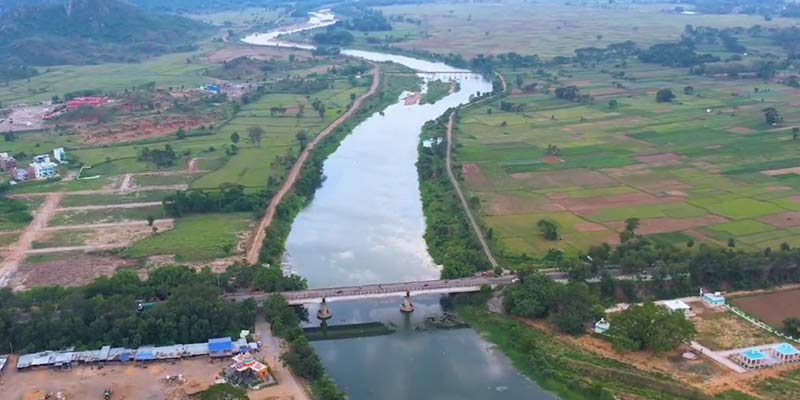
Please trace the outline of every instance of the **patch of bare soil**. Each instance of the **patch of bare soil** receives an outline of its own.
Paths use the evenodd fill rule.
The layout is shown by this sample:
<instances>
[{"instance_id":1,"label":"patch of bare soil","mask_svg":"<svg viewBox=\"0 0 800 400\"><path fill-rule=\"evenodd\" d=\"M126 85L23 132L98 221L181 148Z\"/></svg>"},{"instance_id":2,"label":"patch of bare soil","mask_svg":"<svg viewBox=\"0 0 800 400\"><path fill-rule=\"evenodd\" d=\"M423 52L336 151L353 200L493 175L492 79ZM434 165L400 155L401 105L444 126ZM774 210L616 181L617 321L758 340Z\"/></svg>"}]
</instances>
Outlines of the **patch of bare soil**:
<instances>
[{"instance_id":1,"label":"patch of bare soil","mask_svg":"<svg viewBox=\"0 0 800 400\"><path fill-rule=\"evenodd\" d=\"M639 161L646 164L654 164L665 165L674 164L680 161L683 156L673 153L660 153L656 154L652 154L634 157Z\"/></svg>"},{"instance_id":2,"label":"patch of bare soil","mask_svg":"<svg viewBox=\"0 0 800 400\"><path fill-rule=\"evenodd\" d=\"M660 192L666 193L670 192L687 190L691 187L687 184L677 179L671 179L667 180L648 180L644 182L637 182L635 186L640 189L651 193Z\"/></svg>"},{"instance_id":3,"label":"patch of bare soil","mask_svg":"<svg viewBox=\"0 0 800 400\"><path fill-rule=\"evenodd\" d=\"M789 168L785 168L761 171L762 174L769 176L777 176L791 174L800 174L800 167L791 167Z\"/></svg>"},{"instance_id":4,"label":"patch of bare soil","mask_svg":"<svg viewBox=\"0 0 800 400\"><path fill-rule=\"evenodd\" d=\"M489 186L489 181L485 175L483 174L479 165L474 163L463 163L462 166L462 175L464 179L468 186L479 188L484 188Z\"/></svg>"},{"instance_id":5,"label":"patch of bare soil","mask_svg":"<svg viewBox=\"0 0 800 400\"><path fill-rule=\"evenodd\" d=\"M748 134L752 134L756 132L756 130L750 128L738 126L728 129L729 132L746 135Z\"/></svg>"},{"instance_id":6,"label":"patch of bare soil","mask_svg":"<svg viewBox=\"0 0 800 400\"><path fill-rule=\"evenodd\" d=\"M560 171L548 172L534 172L512 173L510 176L514 179L528 181L532 184L540 188L553 187L559 187L582 186L588 187L601 186L609 186L615 184L615 181L600 172L586 169L569 169Z\"/></svg>"},{"instance_id":7,"label":"patch of bare soil","mask_svg":"<svg viewBox=\"0 0 800 400\"><path fill-rule=\"evenodd\" d=\"M417 92L415 92L410 94L403 99L404 101L404 105L407 106L414 105L418 103L420 101L421 97L421 93Z\"/></svg>"},{"instance_id":8,"label":"patch of bare soil","mask_svg":"<svg viewBox=\"0 0 800 400\"><path fill-rule=\"evenodd\" d=\"M778 329L782 328L782 321L787 318L800 317L800 290L788 290L769 293L758 294L756 295L731 299L731 303L749 314L754 316L760 320Z\"/></svg>"},{"instance_id":9,"label":"patch of bare soil","mask_svg":"<svg viewBox=\"0 0 800 400\"><path fill-rule=\"evenodd\" d=\"M673 196L668 196L658 197L647 193L639 192L634 193L614 195L583 198L564 198L555 200L556 203L576 213L591 213L602 209L624 207L634 207L638 206L660 204L684 202L684 198Z\"/></svg>"},{"instance_id":10,"label":"patch of bare soil","mask_svg":"<svg viewBox=\"0 0 800 400\"><path fill-rule=\"evenodd\" d=\"M547 156L543 158L542 157L542 161L548 164L557 164L565 161L563 159L557 156Z\"/></svg>"},{"instance_id":11,"label":"patch of bare soil","mask_svg":"<svg viewBox=\"0 0 800 400\"><path fill-rule=\"evenodd\" d=\"M728 222L726 218L714 215L692 218L684 218L680 219L674 218L652 218L640 220L640 225L636 232L643 235L649 235L662 233L675 232L687 230L692 228ZM617 231L621 231L625 229L625 223L621 220L607 224Z\"/></svg>"},{"instance_id":12,"label":"patch of bare soil","mask_svg":"<svg viewBox=\"0 0 800 400\"><path fill-rule=\"evenodd\" d=\"M101 399L105 388L111 389L113 400L150 400L187 399L185 392L196 392L212 385L222 370L231 360L210 361L206 356L172 362L158 362L147 364L146 368L130 364L125 365L113 363L101 368L97 366L80 366L67 371L57 371L46 369L37 369L18 373L14 368L6 368L2 392L4 399L21 399L26 392L36 390L44 392L62 392L68 400ZM182 374L186 380L184 384L166 382L165 376Z\"/></svg>"},{"instance_id":13,"label":"patch of bare soil","mask_svg":"<svg viewBox=\"0 0 800 400\"><path fill-rule=\"evenodd\" d=\"M552 202L545 202L533 200L527 197L517 196L505 193L492 192L487 195L485 211L487 215L508 215L534 213L567 211L564 207Z\"/></svg>"},{"instance_id":14,"label":"patch of bare soil","mask_svg":"<svg viewBox=\"0 0 800 400\"><path fill-rule=\"evenodd\" d=\"M67 258L37 263L27 263L20 267L12 277L12 286L28 288L44 286L77 286L86 285L101 276L109 276L121 268L127 268L137 265L135 260L125 260L117 257L83 254L77 257Z\"/></svg>"},{"instance_id":15,"label":"patch of bare soil","mask_svg":"<svg viewBox=\"0 0 800 400\"><path fill-rule=\"evenodd\" d=\"M759 217L759 221L766 223L779 228L783 228L792 227L800 225L800 212L785 212L785 213L770 215L760 218Z\"/></svg>"},{"instance_id":16,"label":"patch of bare soil","mask_svg":"<svg viewBox=\"0 0 800 400\"><path fill-rule=\"evenodd\" d=\"M75 127L83 142L94 145L99 144L110 144L142 139L165 136L174 133L180 129L188 130L209 124L213 121L202 116L184 115L173 115L171 116L159 116L148 118L126 120L110 126L106 125L84 125Z\"/></svg>"}]
</instances>

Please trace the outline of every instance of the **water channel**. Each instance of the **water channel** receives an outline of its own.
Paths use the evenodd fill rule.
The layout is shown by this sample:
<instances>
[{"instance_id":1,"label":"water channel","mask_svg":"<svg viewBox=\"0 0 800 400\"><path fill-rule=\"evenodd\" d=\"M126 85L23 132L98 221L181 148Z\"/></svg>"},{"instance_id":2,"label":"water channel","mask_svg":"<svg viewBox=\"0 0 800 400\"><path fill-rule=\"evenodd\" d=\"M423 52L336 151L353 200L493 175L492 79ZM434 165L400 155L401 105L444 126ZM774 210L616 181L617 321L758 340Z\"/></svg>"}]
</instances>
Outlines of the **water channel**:
<instances>
[{"instance_id":1,"label":"water channel","mask_svg":"<svg viewBox=\"0 0 800 400\"><path fill-rule=\"evenodd\" d=\"M425 228L416 167L419 137L423 123L441 116L448 108L468 102L471 95L491 91L492 84L480 77L446 65L406 57L348 49L344 54L377 62L392 61L419 71L436 71L441 73L419 73L423 79L458 80L461 89L434 104L405 105L402 100L369 117L352 131L324 164L325 181L312 202L295 219L287 242L286 267L307 279L311 288L439 278L439 268L429 256L423 236ZM389 335L313 342L330 376L352 400L461 399L501 400L520 399L542 400L556 399L515 370L508 359L471 329L440 330L424 328L423 318L443 313L438 296L414 297L416 311L409 315L399 312L400 299L390 299L331 303L333 317L327 324L334 325L377 321L396 327L395 333ZM317 309L311 308L308 313L314 317ZM314 318L309 324L320 324Z\"/></svg>"}]
</instances>

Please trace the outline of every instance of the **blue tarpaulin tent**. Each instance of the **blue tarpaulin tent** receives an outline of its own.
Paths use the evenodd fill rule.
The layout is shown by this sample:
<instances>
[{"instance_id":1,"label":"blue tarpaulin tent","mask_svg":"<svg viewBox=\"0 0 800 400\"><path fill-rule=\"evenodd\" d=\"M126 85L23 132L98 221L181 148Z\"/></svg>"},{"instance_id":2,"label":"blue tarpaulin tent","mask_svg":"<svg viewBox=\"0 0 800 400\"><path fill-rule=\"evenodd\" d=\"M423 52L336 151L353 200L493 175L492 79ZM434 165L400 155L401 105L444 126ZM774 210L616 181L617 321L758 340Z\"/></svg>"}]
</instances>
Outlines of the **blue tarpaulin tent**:
<instances>
[{"instance_id":1,"label":"blue tarpaulin tent","mask_svg":"<svg viewBox=\"0 0 800 400\"><path fill-rule=\"evenodd\" d=\"M233 345L232 340L229 336L224 338L216 338L208 340L208 345L209 353L211 357L223 357L232 354L233 350Z\"/></svg>"}]
</instances>

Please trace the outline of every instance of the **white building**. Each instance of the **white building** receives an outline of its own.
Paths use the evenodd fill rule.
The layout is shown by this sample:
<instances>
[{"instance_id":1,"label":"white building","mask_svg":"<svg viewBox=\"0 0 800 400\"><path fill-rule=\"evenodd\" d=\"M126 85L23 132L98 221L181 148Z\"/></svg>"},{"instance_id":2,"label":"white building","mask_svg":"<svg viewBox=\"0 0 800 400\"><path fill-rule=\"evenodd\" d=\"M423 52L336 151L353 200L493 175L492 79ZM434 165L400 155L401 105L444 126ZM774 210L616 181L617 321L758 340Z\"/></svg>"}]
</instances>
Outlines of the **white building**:
<instances>
[{"instance_id":1,"label":"white building","mask_svg":"<svg viewBox=\"0 0 800 400\"><path fill-rule=\"evenodd\" d=\"M679 312L687 315L691 308L690 306L681 300L667 300L661 303L669 312L674 313Z\"/></svg>"},{"instance_id":2,"label":"white building","mask_svg":"<svg viewBox=\"0 0 800 400\"><path fill-rule=\"evenodd\" d=\"M720 292L716 292L712 293L711 292L707 292L702 294L703 302L707 305L711 307L721 307L725 305L725 299Z\"/></svg>"},{"instance_id":3,"label":"white building","mask_svg":"<svg viewBox=\"0 0 800 400\"><path fill-rule=\"evenodd\" d=\"M610 328L610 323L603 318L595 323L594 329L595 333L601 334L605 334Z\"/></svg>"},{"instance_id":4,"label":"white building","mask_svg":"<svg viewBox=\"0 0 800 400\"><path fill-rule=\"evenodd\" d=\"M57 162L62 164L66 162L67 160L65 150L63 147L58 147L60 148L55 148L53 151L53 157Z\"/></svg>"}]
</instances>

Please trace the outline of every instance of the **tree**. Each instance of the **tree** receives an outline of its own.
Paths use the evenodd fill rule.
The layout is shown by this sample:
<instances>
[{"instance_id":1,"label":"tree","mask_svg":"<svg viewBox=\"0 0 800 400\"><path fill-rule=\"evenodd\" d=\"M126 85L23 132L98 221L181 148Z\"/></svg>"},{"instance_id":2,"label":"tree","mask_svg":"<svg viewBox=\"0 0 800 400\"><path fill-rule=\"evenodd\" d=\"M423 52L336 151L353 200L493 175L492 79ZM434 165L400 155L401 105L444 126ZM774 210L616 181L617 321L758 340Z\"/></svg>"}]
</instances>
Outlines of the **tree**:
<instances>
[{"instance_id":1,"label":"tree","mask_svg":"<svg viewBox=\"0 0 800 400\"><path fill-rule=\"evenodd\" d=\"M610 109L617 109L618 107L618 101L615 99L611 99L610 101L609 99L608 105Z\"/></svg>"},{"instance_id":2,"label":"tree","mask_svg":"<svg viewBox=\"0 0 800 400\"><path fill-rule=\"evenodd\" d=\"M661 103L670 102L676 98L675 94L673 93L671 89L667 88L664 88L659 90L656 95L656 99L658 103Z\"/></svg>"},{"instance_id":3,"label":"tree","mask_svg":"<svg viewBox=\"0 0 800 400\"><path fill-rule=\"evenodd\" d=\"M543 235L546 240L554 241L559 239L558 225L552 220L542 219L537 223L537 227Z\"/></svg>"},{"instance_id":4,"label":"tree","mask_svg":"<svg viewBox=\"0 0 800 400\"><path fill-rule=\"evenodd\" d=\"M727 245L729 248L733 248L736 247L736 243L734 238L729 238L727 244Z\"/></svg>"},{"instance_id":5,"label":"tree","mask_svg":"<svg viewBox=\"0 0 800 400\"><path fill-rule=\"evenodd\" d=\"M685 88L684 86L683 93L686 95L693 95L695 91L694 87L692 86L686 86Z\"/></svg>"},{"instance_id":6,"label":"tree","mask_svg":"<svg viewBox=\"0 0 800 400\"><path fill-rule=\"evenodd\" d=\"M633 305L612 319L609 334L614 339L614 345L621 350L632 351L646 351L663 352L677 348L680 344L691 341L696 333L693 324L685 318L684 314L679 312L673 313L662 307L658 306L651 302L640 305Z\"/></svg>"},{"instance_id":7,"label":"tree","mask_svg":"<svg viewBox=\"0 0 800 400\"><path fill-rule=\"evenodd\" d=\"M182 128L179 128L176 134L177 139L184 139L187 135L186 131Z\"/></svg>"},{"instance_id":8,"label":"tree","mask_svg":"<svg viewBox=\"0 0 800 400\"><path fill-rule=\"evenodd\" d=\"M147 217L147 220L148 226L153 226L155 219L152 215L151 215Z\"/></svg>"},{"instance_id":9,"label":"tree","mask_svg":"<svg viewBox=\"0 0 800 400\"><path fill-rule=\"evenodd\" d=\"M783 330L786 335L796 338L800 338L800 318L788 318L783 321Z\"/></svg>"},{"instance_id":10,"label":"tree","mask_svg":"<svg viewBox=\"0 0 800 400\"><path fill-rule=\"evenodd\" d=\"M587 283L579 282L560 287L557 298L555 309L550 318L557 328L563 332L573 335L579 335L585 331L585 324L593 319L593 307L596 301Z\"/></svg>"},{"instance_id":11,"label":"tree","mask_svg":"<svg viewBox=\"0 0 800 400\"><path fill-rule=\"evenodd\" d=\"M253 144L257 147L261 146L262 137L265 132L263 128L259 127L249 127L248 130L248 135L251 142Z\"/></svg>"},{"instance_id":12,"label":"tree","mask_svg":"<svg viewBox=\"0 0 800 400\"><path fill-rule=\"evenodd\" d=\"M793 140L797 140L798 136L800 136L800 127L794 127L792 128Z\"/></svg>"},{"instance_id":13,"label":"tree","mask_svg":"<svg viewBox=\"0 0 800 400\"><path fill-rule=\"evenodd\" d=\"M768 107L763 110L765 118L766 123L771 126L777 125L783 121L783 119L780 115L778 111L773 107Z\"/></svg>"},{"instance_id":14,"label":"tree","mask_svg":"<svg viewBox=\"0 0 800 400\"><path fill-rule=\"evenodd\" d=\"M240 140L240 136L237 131L235 131L231 134L230 138L231 142L235 144L238 144Z\"/></svg>"},{"instance_id":15,"label":"tree","mask_svg":"<svg viewBox=\"0 0 800 400\"><path fill-rule=\"evenodd\" d=\"M509 314L522 317L531 318L542 318L547 317L554 306L560 283L559 284L539 272L535 271L521 271L518 275L520 280L519 284L507 287L503 299L505 308Z\"/></svg>"},{"instance_id":16,"label":"tree","mask_svg":"<svg viewBox=\"0 0 800 400\"><path fill-rule=\"evenodd\" d=\"M635 217L632 217L625 220L625 229L630 232L633 233L637 230L640 225L640 219Z\"/></svg>"}]
</instances>

